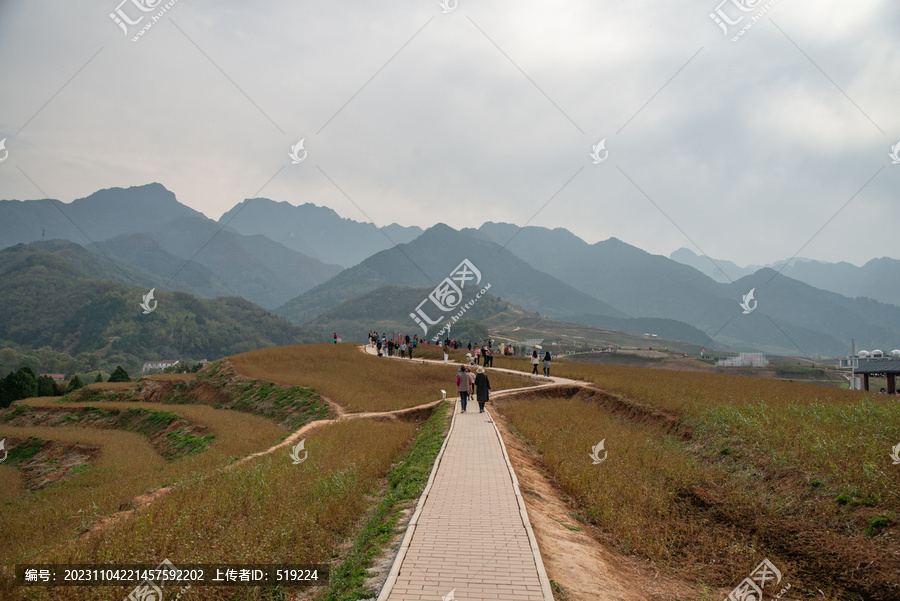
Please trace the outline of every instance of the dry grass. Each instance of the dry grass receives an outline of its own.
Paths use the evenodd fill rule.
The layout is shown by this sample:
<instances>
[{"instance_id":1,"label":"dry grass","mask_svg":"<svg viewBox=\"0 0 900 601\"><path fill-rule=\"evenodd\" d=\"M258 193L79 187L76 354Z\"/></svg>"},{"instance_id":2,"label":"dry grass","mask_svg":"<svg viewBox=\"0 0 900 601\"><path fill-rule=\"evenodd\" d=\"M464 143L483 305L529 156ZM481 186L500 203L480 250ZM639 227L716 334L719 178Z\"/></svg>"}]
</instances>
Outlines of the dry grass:
<instances>
[{"instance_id":1,"label":"dry grass","mask_svg":"<svg viewBox=\"0 0 900 601\"><path fill-rule=\"evenodd\" d=\"M682 516L678 494L686 486L702 485L709 480L703 469L683 451L678 440L660 436L656 428L634 426L609 415L594 404L575 399L554 398L500 403L500 409L517 431L524 435L540 454L542 461L562 489L571 496L585 518L613 537L616 545L626 552L638 552L657 561L669 563L679 554L693 553L691 564L703 565L717 559L721 562L726 554L746 551L745 547L732 540L729 532L710 524L702 524ZM605 438L606 461L595 465L590 457L591 449Z\"/></svg>"},{"instance_id":2,"label":"dry grass","mask_svg":"<svg viewBox=\"0 0 900 601\"><path fill-rule=\"evenodd\" d=\"M134 497L182 479L194 473L224 466L235 459L271 446L286 435L287 431L264 418L235 412L214 409L208 406L162 405L155 403L70 403L66 407L93 406L108 408L129 408L142 407L153 410L172 411L209 427L217 435L208 450L168 464L153 448L145 437L136 433L73 427L4 428L4 435L21 437L36 436L46 439L99 445L103 448L98 460L85 472L61 484L34 493L22 494L3 507L0 513L0 538L5 542L0 548L0 563L24 560L40 550L78 535L95 518L113 513Z\"/></svg>"},{"instance_id":3,"label":"dry grass","mask_svg":"<svg viewBox=\"0 0 900 601\"><path fill-rule=\"evenodd\" d=\"M456 364L441 365L423 364L415 359L403 361L362 354L356 344L320 344L260 349L232 357L233 366L238 373L246 377L266 379L280 384L307 386L353 412L388 411L407 408L441 399L440 389L448 390L448 396L454 396ZM493 390L534 386L534 380L488 370Z\"/></svg>"},{"instance_id":4,"label":"dry grass","mask_svg":"<svg viewBox=\"0 0 900 601\"><path fill-rule=\"evenodd\" d=\"M900 470L891 469L889 449L900 441L900 402L885 395L770 379L715 374L582 364L569 361L554 361L552 374L596 383L600 388L672 413L693 427L699 436L717 446L716 451L743 449L746 453L758 453L770 458L778 465L799 470L840 492L845 490L864 498L879 498L883 508L900 511Z\"/></svg>"},{"instance_id":5,"label":"dry grass","mask_svg":"<svg viewBox=\"0 0 900 601\"><path fill-rule=\"evenodd\" d=\"M415 433L415 424L351 419L316 429L307 440L308 459L294 466L286 449L228 471L199 476L153 503L148 510L59 552L49 553L42 559L55 563L157 563L166 557L176 565L190 563L329 563L341 539L348 534L370 504L366 497L377 489L379 479L388 473L392 462ZM87 589L65 589L66 600L120 600L130 590L119 587L98 587ZM25 597L25 589L0 584L0 597L7 599L58 599L61 592L44 589L28 589L34 596ZM195 587L189 593L192 600L234 599L235 588ZM269 599L267 590L239 589L243 599Z\"/></svg>"}]
</instances>

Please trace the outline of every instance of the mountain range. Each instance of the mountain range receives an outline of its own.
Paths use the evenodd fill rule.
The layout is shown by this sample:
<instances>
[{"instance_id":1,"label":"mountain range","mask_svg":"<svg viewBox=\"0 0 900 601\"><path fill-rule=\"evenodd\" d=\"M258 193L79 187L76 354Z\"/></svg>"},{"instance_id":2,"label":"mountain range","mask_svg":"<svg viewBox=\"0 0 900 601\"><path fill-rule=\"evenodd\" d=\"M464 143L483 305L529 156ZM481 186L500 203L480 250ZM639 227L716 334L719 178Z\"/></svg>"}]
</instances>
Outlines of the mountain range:
<instances>
[{"instance_id":1,"label":"mountain range","mask_svg":"<svg viewBox=\"0 0 900 601\"><path fill-rule=\"evenodd\" d=\"M464 280L463 301L472 301L475 291L490 283L489 297L506 304L482 303L486 309L469 313L489 321L510 310L610 329L649 333L715 348L801 355L846 355L852 336L862 348L895 348L900 345L900 262L888 258L874 259L864 266L803 261L744 272L736 265L718 262L724 273L712 278L713 261L680 248L671 258L651 254L613 237L591 245L566 230L488 222L458 231L441 223L425 230L393 224L384 228L339 217L333 210L307 203L298 206L263 198L247 199L215 221L183 205L159 183L142 186L104 190L67 204L54 200L0 201L0 248L50 237L76 241L88 251L86 257L55 241L56 247L38 247L83 267L92 255L103 266L81 271L128 286L182 291L199 297L240 296L292 321L320 330L340 323L362 325L355 313L375 322L407 319L407 327L420 329L409 316L465 259L480 272L481 282ZM376 291L396 298L377 315L363 308ZM365 331L341 333L345 339L364 336ZM428 331L429 336L443 326L442 321ZM431 308L435 319L443 312Z\"/></svg>"},{"instance_id":2,"label":"mountain range","mask_svg":"<svg viewBox=\"0 0 900 601\"><path fill-rule=\"evenodd\" d=\"M741 267L730 261L710 258L705 255L698 255L686 248L681 248L671 253L670 258L680 263L691 266L718 282L730 282L752 274L763 268L771 268L793 279L801 281L812 286L853 298L858 297L866 297L885 303L900 305L900 261L886 257L872 259L860 267L845 262L831 263L799 258L781 261L769 265Z\"/></svg>"}]
</instances>

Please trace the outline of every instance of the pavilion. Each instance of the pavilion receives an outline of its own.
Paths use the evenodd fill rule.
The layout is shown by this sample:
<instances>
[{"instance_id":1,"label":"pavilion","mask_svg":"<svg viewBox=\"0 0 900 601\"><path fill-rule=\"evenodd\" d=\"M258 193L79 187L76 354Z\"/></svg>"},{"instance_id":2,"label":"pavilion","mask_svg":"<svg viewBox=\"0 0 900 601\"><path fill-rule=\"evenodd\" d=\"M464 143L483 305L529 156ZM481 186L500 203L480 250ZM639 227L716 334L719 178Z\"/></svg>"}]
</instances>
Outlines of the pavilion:
<instances>
[{"instance_id":1,"label":"pavilion","mask_svg":"<svg viewBox=\"0 0 900 601\"><path fill-rule=\"evenodd\" d=\"M888 357L860 357L858 361L858 367L855 368L855 375L863 375L863 389L869 392L869 379L870 375L874 375L883 374L887 379L887 394L896 394L897 387L896 382L897 375L900 374L900 357L892 356Z\"/></svg>"}]
</instances>

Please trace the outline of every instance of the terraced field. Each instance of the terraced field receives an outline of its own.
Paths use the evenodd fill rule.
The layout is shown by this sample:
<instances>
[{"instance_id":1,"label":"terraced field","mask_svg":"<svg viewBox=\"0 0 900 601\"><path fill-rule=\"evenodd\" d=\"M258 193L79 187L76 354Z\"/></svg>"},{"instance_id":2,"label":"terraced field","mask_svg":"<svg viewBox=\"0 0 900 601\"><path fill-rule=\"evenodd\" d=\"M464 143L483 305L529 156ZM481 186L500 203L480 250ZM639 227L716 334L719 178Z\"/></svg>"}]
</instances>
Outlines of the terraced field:
<instances>
[{"instance_id":1,"label":"terraced field","mask_svg":"<svg viewBox=\"0 0 900 601\"><path fill-rule=\"evenodd\" d=\"M402 510L415 500L424 485L447 424L447 403L440 403L439 385L446 387L456 368L371 362L353 346L318 345L264 350L213 363L195 377L153 377L129 384L95 384L62 398L28 399L0 412L0 436L13 452L0 468L3 496L0 511L0 599L122 599L129 591L120 587L48 589L11 586L14 563L158 563L166 558L175 563L327 563L333 567L332 586L315 591L334 599L358 589L367 594L364 555L375 539L394 529ZM226 589L212 587L191 589L191 599L288 599L300 589ZM427 408L387 415L382 419L349 419L365 412L402 410L421 405ZM298 465L289 458L290 446L303 439L308 459ZM287 367L298 361L308 364L303 375ZM510 375L508 382L521 386L527 380ZM363 377L354 377L356 361Z\"/></svg>"}]
</instances>

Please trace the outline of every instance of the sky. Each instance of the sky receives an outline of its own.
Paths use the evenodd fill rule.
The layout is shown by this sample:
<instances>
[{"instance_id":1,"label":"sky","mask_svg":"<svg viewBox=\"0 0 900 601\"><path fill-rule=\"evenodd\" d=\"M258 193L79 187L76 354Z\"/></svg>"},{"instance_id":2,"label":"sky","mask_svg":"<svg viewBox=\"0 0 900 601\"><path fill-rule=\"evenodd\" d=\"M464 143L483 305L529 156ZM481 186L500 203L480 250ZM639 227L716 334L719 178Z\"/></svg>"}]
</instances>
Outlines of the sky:
<instances>
[{"instance_id":1,"label":"sky","mask_svg":"<svg viewBox=\"0 0 900 601\"><path fill-rule=\"evenodd\" d=\"M0 199L56 198L66 203L101 189L160 182L185 204L215 219L244 199L258 197L328 206L344 217L384 225L475 227L486 221L566 228L591 243L613 237L664 256L681 247L743 265L764 264L796 256L858 264L884 255L900 259L900 145L891 153L900 140L900 4L894 0L602 0L555 3L526 0L329 1L71 0L63 2L0 0L0 140Z\"/></svg>"}]
</instances>

